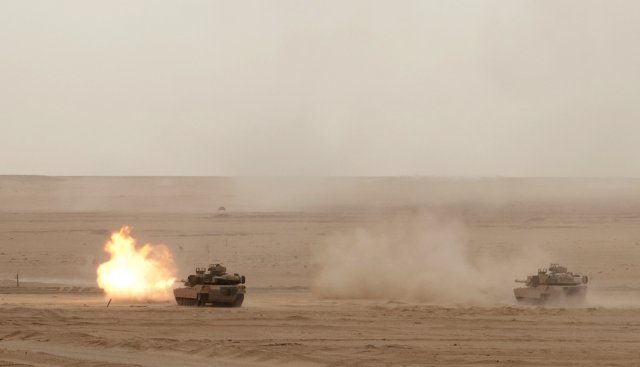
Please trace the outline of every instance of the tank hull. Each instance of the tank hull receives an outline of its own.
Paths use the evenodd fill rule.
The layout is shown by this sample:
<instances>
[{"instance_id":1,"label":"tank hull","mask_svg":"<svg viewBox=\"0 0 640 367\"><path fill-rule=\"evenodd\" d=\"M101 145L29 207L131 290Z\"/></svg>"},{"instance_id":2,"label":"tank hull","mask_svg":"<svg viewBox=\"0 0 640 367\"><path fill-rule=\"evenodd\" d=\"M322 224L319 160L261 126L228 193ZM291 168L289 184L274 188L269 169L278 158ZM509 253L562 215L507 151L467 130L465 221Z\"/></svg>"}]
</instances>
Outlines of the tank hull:
<instances>
[{"instance_id":1,"label":"tank hull","mask_svg":"<svg viewBox=\"0 0 640 367\"><path fill-rule=\"evenodd\" d=\"M235 285L197 285L189 287L178 288L174 289L174 294L177 304L183 306L205 306L207 305L233 307L240 307L243 302L246 289L242 283Z\"/></svg>"},{"instance_id":2,"label":"tank hull","mask_svg":"<svg viewBox=\"0 0 640 367\"><path fill-rule=\"evenodd\" d=\"M587 291L587 287L583 285L541 285L534 287L522 287L514 289L514 294L518 303L525 304L539 304L564 303L571 303L578 304L584 302Z\"/></svg>"}]
</instances>

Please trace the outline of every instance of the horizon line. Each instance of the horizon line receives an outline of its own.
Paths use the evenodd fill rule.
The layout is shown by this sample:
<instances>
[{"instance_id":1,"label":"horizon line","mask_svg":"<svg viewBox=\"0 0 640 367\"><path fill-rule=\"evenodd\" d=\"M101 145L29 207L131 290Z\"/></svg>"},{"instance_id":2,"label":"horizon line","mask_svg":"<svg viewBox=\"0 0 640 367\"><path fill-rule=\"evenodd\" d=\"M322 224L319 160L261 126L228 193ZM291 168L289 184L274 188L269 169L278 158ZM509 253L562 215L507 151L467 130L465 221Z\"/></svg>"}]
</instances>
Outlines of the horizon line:
<instances>
[{"instance_id":1,"label":"horizon line","mask_svg":"<svg viewBox=\"0 0 640 367\"><path fill-rule=\"evenodd\" d=\"M490 176L442 175L417 175L413 174L401 175L58 175L36 174L0 174L0 178L16 177L51 178L325 178L348 179L385 179L404 178L427 179L533 179L559 179L604 180L639 180L640 176L636 177L630 176L514 176L494 175Z\"/></svg>"}]
</instances>

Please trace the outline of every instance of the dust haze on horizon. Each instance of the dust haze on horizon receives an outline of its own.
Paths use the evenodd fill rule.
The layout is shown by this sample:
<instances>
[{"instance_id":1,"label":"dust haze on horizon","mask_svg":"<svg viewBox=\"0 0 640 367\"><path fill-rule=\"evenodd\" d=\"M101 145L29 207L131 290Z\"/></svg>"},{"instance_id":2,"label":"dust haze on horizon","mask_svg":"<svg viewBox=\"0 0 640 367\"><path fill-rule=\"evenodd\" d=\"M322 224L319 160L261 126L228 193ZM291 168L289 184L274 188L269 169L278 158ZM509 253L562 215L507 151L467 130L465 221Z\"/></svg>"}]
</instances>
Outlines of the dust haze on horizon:
<instances>
[{"instance_id":1,"label":"dust haze on horizon","mask_svg":"<svg viewBox=\"0 0 640 367\"><path fill-rule=\"evenodd\" d=\"M0 9L0 174L81 175L312 175L382 176L389 175L473 176L640 177L640 104L636 103L640 84L640 3L629 1L340 1L251 1L240 3L217 1L71 1L2 1Z\"/></svg>"}]
</instances>

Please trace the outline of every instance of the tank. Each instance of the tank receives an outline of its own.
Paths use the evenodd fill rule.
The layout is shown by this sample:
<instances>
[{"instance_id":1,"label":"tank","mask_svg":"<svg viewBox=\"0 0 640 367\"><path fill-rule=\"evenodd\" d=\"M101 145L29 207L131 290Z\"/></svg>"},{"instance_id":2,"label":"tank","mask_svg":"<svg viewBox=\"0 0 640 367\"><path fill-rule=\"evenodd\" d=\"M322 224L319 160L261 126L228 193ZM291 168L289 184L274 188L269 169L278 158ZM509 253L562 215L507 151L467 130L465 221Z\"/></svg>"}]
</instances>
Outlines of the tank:
<instances>
[{"instance_id":1,"label":"tank","mask_svg":"<svg viewBox=\"0 0 640 367\"><path fill-rule=\"evenodd\" d=\"M197 268L195 274L190 274L184 282L184 287L174 289L174 294L177 304L183 306L204 306L208 305L232 307L240 307L243 303L246 290L245 283L245 276L235 273L227 273L227 268L220 264L211 264L207 267Z\"/></svg>"},{"instance_id":2,"label":"tank","mask_svg":"<svg viewBox=\"0 0 640 367\"><path fill-rule=\"evenodd\" d=\"M517 283L524 283L525 286L514 289L514 294L518 303L531 304L566 303L579 303L583 302L586 296L587 290L588 277L573 273L567 271L567 268L558 264L551 264L548 269L539 269L537 275L529 275L526 280L516 280Z\"/></svg>"}]
</instances>

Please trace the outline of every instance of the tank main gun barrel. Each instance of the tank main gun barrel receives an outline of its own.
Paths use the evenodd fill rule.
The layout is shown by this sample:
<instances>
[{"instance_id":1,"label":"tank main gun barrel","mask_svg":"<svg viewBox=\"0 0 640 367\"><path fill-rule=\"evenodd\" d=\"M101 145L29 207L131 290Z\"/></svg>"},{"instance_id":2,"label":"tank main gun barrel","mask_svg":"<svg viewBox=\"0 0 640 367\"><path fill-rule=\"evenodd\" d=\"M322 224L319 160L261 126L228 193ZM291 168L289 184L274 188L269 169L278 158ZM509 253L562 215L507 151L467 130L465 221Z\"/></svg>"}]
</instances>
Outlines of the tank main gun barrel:
<instances>
[{"instance_id":1,"label":"tank main gun barrel","mask_svg":"<svg viewBox=\"0 0 640 367\"><path fill-rule=\"evenodd\" d=\"M525 280L521 280L515 279L514 281L517 283L526 283L529 281Z\"/></svg>"}]
</instances>

